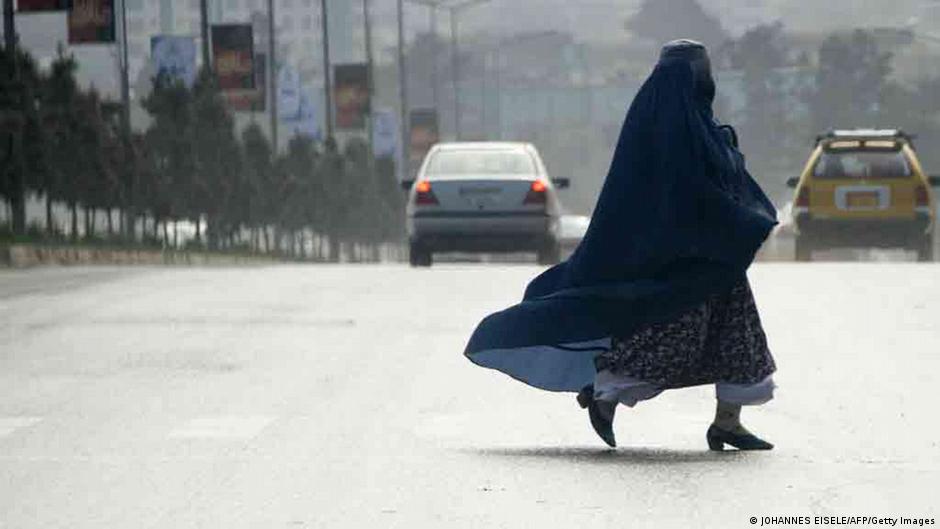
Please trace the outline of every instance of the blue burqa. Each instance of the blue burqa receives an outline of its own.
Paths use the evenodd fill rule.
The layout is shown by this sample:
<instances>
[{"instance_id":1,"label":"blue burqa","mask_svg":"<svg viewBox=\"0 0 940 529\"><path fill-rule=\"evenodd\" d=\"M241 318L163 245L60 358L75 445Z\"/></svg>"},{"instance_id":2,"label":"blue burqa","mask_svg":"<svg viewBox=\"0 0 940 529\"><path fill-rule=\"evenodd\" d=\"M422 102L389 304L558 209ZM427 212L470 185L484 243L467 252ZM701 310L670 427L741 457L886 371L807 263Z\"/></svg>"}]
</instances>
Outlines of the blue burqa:
<instances>
[{"instance_id":1,"label":"blue burqa","mask_svg":"<svg viewBox=\"0 0 940 529\"><path fill-rule=\"evenodd\" d=\"M700 72L690 54L664 54L636 96L626 116L608 174L585 237L569 259L539 275L529 284L521 303L484 318L471 337L464 354L476 364L498 370L535 387L553 391L578 391L595 380L594 356L609 345L611 336L629 336L644 324L668 321L741 281L760 246L776 223L776 210L748 172L731 128L717 124L710 109L715 87L710 72Z\"/></svg>"}]
</instances>

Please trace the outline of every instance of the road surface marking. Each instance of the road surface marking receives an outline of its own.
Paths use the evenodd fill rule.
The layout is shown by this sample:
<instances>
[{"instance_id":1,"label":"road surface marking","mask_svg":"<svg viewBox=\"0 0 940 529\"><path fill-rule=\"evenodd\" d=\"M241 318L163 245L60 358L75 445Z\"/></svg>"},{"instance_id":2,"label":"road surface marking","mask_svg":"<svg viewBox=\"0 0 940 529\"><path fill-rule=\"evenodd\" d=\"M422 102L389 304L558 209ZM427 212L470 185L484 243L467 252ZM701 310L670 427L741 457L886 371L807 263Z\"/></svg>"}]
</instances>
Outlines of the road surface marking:
<instances>
[{"instance_id":1,"label":"road surface marking","mask_svg":"<svg viewBox=\"0 0 940 529\"><path fill-rule=\"evenodd\" d=\"M219 416L192 419L183 426L171 432L169 438L196 439L222 439L245 440L254 438L274 420L270 417L261 417L255 416L251 417L235 416Z\"/></svg>"},{"instance_id":2,"label":"road surface marking","mask_svg":"<svg viewBox=\"0 0 940 529\"><path fill-rule=\"evenodd\" d=\"M16 431L33 425L41 421L42 419L38 417L6 417L0 416L0 438L8 436L12 434Z\"/></svg>"}]
</instances>

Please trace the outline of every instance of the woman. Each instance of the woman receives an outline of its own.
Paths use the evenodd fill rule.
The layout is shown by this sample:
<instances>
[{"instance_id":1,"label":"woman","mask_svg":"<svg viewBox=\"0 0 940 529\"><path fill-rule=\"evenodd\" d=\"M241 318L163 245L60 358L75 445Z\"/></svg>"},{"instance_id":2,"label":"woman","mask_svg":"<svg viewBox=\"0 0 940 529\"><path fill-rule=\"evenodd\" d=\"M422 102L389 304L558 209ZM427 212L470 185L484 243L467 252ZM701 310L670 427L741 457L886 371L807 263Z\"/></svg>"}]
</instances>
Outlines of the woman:
<instances>
[{"instance_id":1,"label":"woman","mask_svg":"<svg viewBox=\"0 0 940 529\"><path fill-rule=\"evenodd\" d=\"M705 436L710 450L722 450L726 444L745 450L773 448L752 434L740 424L741 405L759 405L772 399L774 362L769 351L745 272L776 222L775 209L747 171L732 128L717 124L712 113L715 88L706 47L694 41L678 40L663 46L659 62L629 108L608 174L587 233L570 259L544 272L530 283L520 304L485 318L471 337L465 353L476 364L498 370L540 389L577 392L579 405L588 409L591 424L607 445L616 446L612 425L617 403L633 406L666 390L704 384L716 384L717 413Z\"/></svg>"}]
</instances>

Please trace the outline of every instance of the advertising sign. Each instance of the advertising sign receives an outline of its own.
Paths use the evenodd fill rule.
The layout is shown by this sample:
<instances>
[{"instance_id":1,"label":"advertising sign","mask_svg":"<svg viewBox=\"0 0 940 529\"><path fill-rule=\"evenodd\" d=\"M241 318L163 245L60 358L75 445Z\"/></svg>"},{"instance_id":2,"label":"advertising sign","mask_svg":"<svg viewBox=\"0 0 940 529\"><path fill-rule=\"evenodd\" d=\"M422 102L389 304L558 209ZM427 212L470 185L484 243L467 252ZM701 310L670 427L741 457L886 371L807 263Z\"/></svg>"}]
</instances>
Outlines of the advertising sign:
<instances>
[{"instance_id":1,"label":"advertising sign","mask_svg":"<svg viewBox=\"0 0 940 529\"><path fill-rule=\"evenodd\" d=\"M22 12L61 11L69 9L69 0L19 0L17 4L17 11Z\"/></svg>"},{"instance_id":2,"label":"advertising sign","mask_svg":"<svg viewBox=\"0 0 940 529\"><path fill-rule=\"evenodd\" d=\"M267 87L267 54L256 54L254 60L254 83L257 88L249 89L232 89L222 92L231 110L238 112L262 112L266 111Z\"/></svg>"},{"instance_id":3,"label":"advertising sign","mask_svg":"<svg viewBox=\"0 0 940 529\"><path fill-rule=\"evenodd\" d=\"M334 84L334 95L336 114L335 122L337 128L349 130L361 130L365 128L370 108L369 79L368 65L362 63L335 65Z\"/></svg>"},{"instance_id":4,"label":"advertising sign","mask_svg":"<svg viewBox=\"0 0 940 529\"><path fill-rule=\"evenodd\" d=\"M300 78L295 69L285 65L280 68L277 81L278 99L278 112L281 119L286 120L297 119L300 111L301 85Z\"/></svg>"},{"instance_id":5,"label":"advertising sign","mask_svg":"<svg viewBox=\"0 0 940 529\"><path fill-rule=\"evenodd\" d=\"M435 144L439 141L439 132L438 115L436 109L430 108L426 109L415 109L410 112L409 125L409 152L408 161L412 171L416 171L431 148Z\"/></svg>"},{"instance_id":6,"label":"advertising sign","mask_svg":"<svg viewBox=\"0 0 940 529\"><path fill-rule=\"evenodd\" d=\"M110 43L115 41L115 17L113 0L71 0L71 7L68 12L68 25L69 43L73 44L94 43Z\"/></svg>"},{"instance_id":7,"label":"advertising sign","mask_svg":"<svg viewBox=\"0 0 940 529\"><path fill-rule=\"evenodd\" d=\"M181 80L186 86L191 87L196 79L196 45L194 37L165 35L156 35L151 38L151 54L156 73L166 75L172 78Z\"/></svg>"},{"instance_id":8,"label":"advertising sign","mask_svg":"<svg viewBox=\"0 0 940 529\"><path fill-rule=\"evenodd\" d=\"M293 125L292 129L295 135L303 135L315 140L321 140L321 133L319 121L316 115L314 107L306 93L301 93L299 100L299 110L298 119L290 121Z\"/></svg>"},{"instance_id":9,"label":"advertising sign","mask_svg":"<svg viewBox=\"0 0 940 529\"><path fill-rule=\"evenodd\" d=\"M213 66L221 91L240 90L249 90L255 88L255 80L253 42L252 28L250 24L225 24L212 26L211 38L213 58Z\"/></svg>"},{"instance_id":10,"label":"advertising sign","mask_svg":"<svg viewBox=\"0 0 940 529\"><path fill-rule=\"evenodd\" d=\"M397 114L392 110L388 109L380 109L373 112L373 124L372 128L373 136L373 149L374 155L378 158L386 157L391 158L395 158L400 149L399 142L399 122L397 118Z\"/></svg>"}]
</instances>

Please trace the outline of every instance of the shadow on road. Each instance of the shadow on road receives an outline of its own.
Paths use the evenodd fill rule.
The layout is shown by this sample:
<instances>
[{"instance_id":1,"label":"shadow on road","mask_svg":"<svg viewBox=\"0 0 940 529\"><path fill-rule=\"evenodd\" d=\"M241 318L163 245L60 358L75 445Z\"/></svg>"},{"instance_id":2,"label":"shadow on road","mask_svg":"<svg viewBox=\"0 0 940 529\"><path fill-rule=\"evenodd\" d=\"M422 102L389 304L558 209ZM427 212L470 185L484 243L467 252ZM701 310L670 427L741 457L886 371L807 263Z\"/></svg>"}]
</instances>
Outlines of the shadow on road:
<instances>
[{"instance_id":1,"label":"shadow on road","mask_svg":"<svg viewBox=\"0 0 940 529\"><path fill-rule=\"evenodd\" d=\"M685 464L703 463L742 458L746 455L736 451L714 452L703 450L678 450L634 447L613 449L598 447L517 447L515 448L491 448L463 449L464 452L488 457L557 460L580 464L589 463L601 464L618 463L629 463L641 465Z\"/></svg>"}]
</instances>

